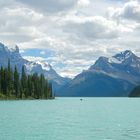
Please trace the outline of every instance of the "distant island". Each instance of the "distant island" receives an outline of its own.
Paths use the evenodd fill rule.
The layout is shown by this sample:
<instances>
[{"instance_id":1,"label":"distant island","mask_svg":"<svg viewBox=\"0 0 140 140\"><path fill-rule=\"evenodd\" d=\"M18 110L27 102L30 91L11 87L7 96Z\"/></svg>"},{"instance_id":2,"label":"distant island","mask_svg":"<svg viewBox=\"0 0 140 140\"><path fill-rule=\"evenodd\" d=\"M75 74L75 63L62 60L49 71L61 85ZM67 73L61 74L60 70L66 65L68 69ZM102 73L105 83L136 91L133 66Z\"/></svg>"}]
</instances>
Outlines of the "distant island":
<instances>
[{"instance_id":1,"label":"distant island","mask_svg":"<svg viewBox=\"0 0 140 140\"><path fill-rule=\"evenodd\" d=\"M44 76L43 74L38 75L37 73L32 74L28 75L27 75L25 71L24 66L22 66L22 71L20 74L18 71L16 65L14 70L13 71L10 65L10 60L9 58L7 68L5 68L1 66L0 73L0 100L4 100L19 99L53 99L54 97L52 91L52 86Z\"/></svg>"}]
</instances>

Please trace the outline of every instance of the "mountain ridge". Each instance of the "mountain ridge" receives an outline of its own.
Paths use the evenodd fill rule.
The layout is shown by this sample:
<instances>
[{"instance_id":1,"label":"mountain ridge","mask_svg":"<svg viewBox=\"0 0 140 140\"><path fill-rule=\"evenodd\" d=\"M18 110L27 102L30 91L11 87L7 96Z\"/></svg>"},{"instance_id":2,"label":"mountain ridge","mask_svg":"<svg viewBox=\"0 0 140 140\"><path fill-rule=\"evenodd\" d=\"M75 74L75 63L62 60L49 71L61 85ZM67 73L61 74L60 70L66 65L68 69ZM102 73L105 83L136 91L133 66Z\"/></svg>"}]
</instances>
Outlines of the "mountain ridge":
<instances>
[{"instance_id":1,"label":"mountain ridge","mask_svg":"<svg viewBox=\"0 0 140 140\"><path fill-rule=\"evenodd\" d=\"M125 51L117 54L109 58L105 57L99 57L95 63L94 65L90 66L90 68L77 75L70 83L63 87L59 90L58 95L67 96L90 96L92 97L97 96L95 97L102 96L109 96L113 97L116 96L118 97L123 96L128 96L129 92L137 85L140 84L140 58L135 55L134 53L129 50ZM105 85L107 86L105 88L104 84Z\"/></svg>"},{"instance_id":2,"label":"mountain ridge","mask_svg":"<svg viewBox=\"0 0 140 140\"><path fill-rule=\"evenodd\" d=\"M36 62L27 60L22 57L19 51L19 47L17 46L14 47L16 48L10 48L10 49L6 46L4 44L0 43L0 66L2 66L7 67L8 61L9 58L10 60L11 66L14 70L15 65L16 65L19 72L21 72L23 64L25 66L25 70L27 74L31 74L35 73L42 74L40 73L44 74L44 75L49 81L53 83L53 87L54 91L58 89L61 86L66 84L70 79L62 77L53 69L51 65L45 62L36 61L38 62Z\"/></svg>"},{"instance_id":3,"label":"mountain ridge","mask_svg":"<svg viewBox=\"0 0 140 140\"><path fill-rule=\"evenodd\" d=\"M134 54L134 53L129 50L124 51L117 54L113 56L108 58L103 56L99 57L95 63L86 70L74 77L72 80L68 78L61 77L52 67L49 63L42 61L33 62L35 61L29 61L23 58L20 53L19 48L18 46L14 46L16 47L10 49L6 46L4 44L0 43L0 66L2 66L6 67L7 65L8 59L10 59L12 67L17 66L19 73L21 70L23 65L25 66L25 70L27 74L31 74L36 73L40 74L43 73L48 80L53 84L53 89L57 97L58 96L78 96L101 97L117 97L123 97L128 96L129 92L136 86L140 84L140 58Z\"/></svg>"}]
</instances>

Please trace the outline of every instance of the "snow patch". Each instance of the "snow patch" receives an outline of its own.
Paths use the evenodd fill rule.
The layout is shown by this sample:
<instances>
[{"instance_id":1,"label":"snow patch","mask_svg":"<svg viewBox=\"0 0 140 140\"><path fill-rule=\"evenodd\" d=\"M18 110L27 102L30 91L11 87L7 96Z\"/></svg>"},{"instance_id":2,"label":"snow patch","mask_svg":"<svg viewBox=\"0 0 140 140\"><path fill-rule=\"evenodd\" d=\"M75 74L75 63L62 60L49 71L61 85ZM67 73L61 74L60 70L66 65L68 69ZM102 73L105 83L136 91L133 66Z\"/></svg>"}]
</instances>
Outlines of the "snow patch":
<instances>
[{"instance_id":1,"label":"snow patch","mask_svg":"<svg viewBox=\"0 0 140 140\"><path fill-rule=\"evenodd\" d=\"M50 71L51 67L47 62L45 62L37 61L36 63L40 65L41 65L43 70Z\"/></svg>"},{"instance_id":2,"label":"snow patch","mask_svg":"<svg viewBox=\"0 0 140 140\"><path fill-rule=\"evenodd\" d=\"M109 61L107 62L112 63L120 64L124 61L120 60L119 60L113 57L112 57L107 60Z\"/></svg>"}]
</instances>

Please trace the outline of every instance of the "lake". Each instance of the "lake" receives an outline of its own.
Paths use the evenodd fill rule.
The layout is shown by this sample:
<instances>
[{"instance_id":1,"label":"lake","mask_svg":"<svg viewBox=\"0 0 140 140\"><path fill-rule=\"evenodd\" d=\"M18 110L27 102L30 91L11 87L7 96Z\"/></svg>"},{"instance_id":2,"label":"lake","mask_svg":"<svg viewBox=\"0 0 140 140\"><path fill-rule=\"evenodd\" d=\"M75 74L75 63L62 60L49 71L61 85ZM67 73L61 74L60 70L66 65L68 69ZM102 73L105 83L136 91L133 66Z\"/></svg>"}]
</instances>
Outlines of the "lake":
<instances>
[{"instance_id":1,"label":"lake","mask_svg":"<svg viewBox=\"0 0 140 140\"><path fill-rule=\"evenodd\" d=\"M0 140L140 140L140 99L120 98L83 98L82 102L79 98L57 98L54 100L48 100L16 101L0 101Z\"/></svg>"}]
</instances>

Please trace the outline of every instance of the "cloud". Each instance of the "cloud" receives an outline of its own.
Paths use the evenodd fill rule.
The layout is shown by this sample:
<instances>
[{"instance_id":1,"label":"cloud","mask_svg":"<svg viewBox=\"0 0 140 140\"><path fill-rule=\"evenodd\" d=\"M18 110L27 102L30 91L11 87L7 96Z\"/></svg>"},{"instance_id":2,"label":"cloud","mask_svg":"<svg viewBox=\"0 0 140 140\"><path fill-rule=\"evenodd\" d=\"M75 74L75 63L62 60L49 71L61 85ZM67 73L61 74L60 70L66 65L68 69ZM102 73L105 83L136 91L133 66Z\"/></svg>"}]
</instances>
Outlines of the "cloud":
<instances>
[{"instance_id":1,"label":"cloud","mask_svg":"<svg viewBox=\"0 0 140 140\"><path fill-rule=\"evenodd\" d=\"M135 0L126 2L126 0L121 1L113 0L46 0L37 1L31 0L0 0L0 42L6 43L6 45L13 45L17 44L21 50L24 50L23 54L28 60L37 61L35 60L45 61L49 62L58 73L64 76L68 76L73 77L84 69L86 69L95 62L96 59L100 56L111 56L118 52L126 49L130 49L135 52L139 55L139 43L140 30L139 15L139 2ZM106 14L106 8L112 6L108 12L109 17ZM38 53L33 52L38 48ZM46 53L51 51L51 54ZM32 52L28 50L32 50Z\"/></svg>"},{"instance_id":2,"label":"cloud","mask_svg":"<svg viewBox=\"0 0 140 140\"><path fill-rule=\"evenodd\" d=\"M43 17L42 15L37 13L32 10L25 8L20 8L20 7L16 9L10 8L4 8L0 10L0 20L1 18L0 25L0 35L1 41L7 42L6 41L8 40L9 43L17 43L26 42L30 41L34 39L38 36L42 36L42 33L36 28L39 24Z\"/></svg>"},{"instance_id":3,"label":"cloud","mask_svg":"<svg viewBox=\"0 0 140 140\"><path fill-rule=\"evenodd\" d=\"M11 7L13 2L15 1L13 0L1 0L0 3L0 8L6 7L8 7L6 6Z\"/></svg>"},{"instance_id":4,"label":"cloud","mask_svg":"<svg viewBox=\"0 0 140 140\"><path fill-rule=\"evenodd\" d=\"M139 23L140 21L140 1L136 0L132 0L132 1L127 2L120 8L112 8L114 7L109 8L109 16L115 19L120 20L131 20Z\"/></svg>"},{"instance_id":5,"label":"cloud","mask_svg":"<svg viewBox=\"0 0 140 140\"><path fill-rule=\"evenodd\" d=\"M78 6L83 7L89 6L90 2L90 0L78 0Z\"/></svg>"},{"instance_id":6,"label":"cloud","mask_svg":"<svg viewBox=\"0 0 140 140\"><path fill-rule=\"evenodd\" d=\"M37 57L29 56L23 56L23 58L29 61L34 61L32 62L41 61L45 61L46 59L41 57Z\"/></svg>"},{"instance_id":7,"label":"cloud","mask_svg":"<svg viewBox=\"0 0 140 140\"><path fill-rule=\"evenodd\" d=\"M41 51L40 53L41 55L45 55L47 53L45 51Z\"/></svg>"},{"instance_id":8,"label":"cloud","mask_svg":"<svg viewBox=\"0 0 140 140\"><path fill-rule=\"evenodd\" d=\"M20 50L21 55L23 53L25 53L25 51L21 49Z\"/></svg>"},{"instance_id":9,"label":"cloud","mask_svg":"<svg viewBox=\"0 0 140 140\"><path fill-rule=\"evenodd\" d=\"M40 0L42 1L35 0L37 1L33 0L15 0L22 3L30 7L39 11L51 14L54 14L70 10L76 6L78 1L79 0Z\"/></svg>"},{"instance_id":10,"label":"cloud","mask_svg":"<svg viewBox=\"0 0 140 140\"><path fill-rule=\"evenodd\" d=\"M63 28L64 32L72 33L73 34L80 38L85 39L91 40L100 39L111 39L119 37L121 33L127 32L131 32L133 29L129 27L121 25L121 24L119 25L115 22L107 19L101 16L85 17L81 17L73 16L75 17L71 17L65 20Z\"/></svg>"}]
</instances>

